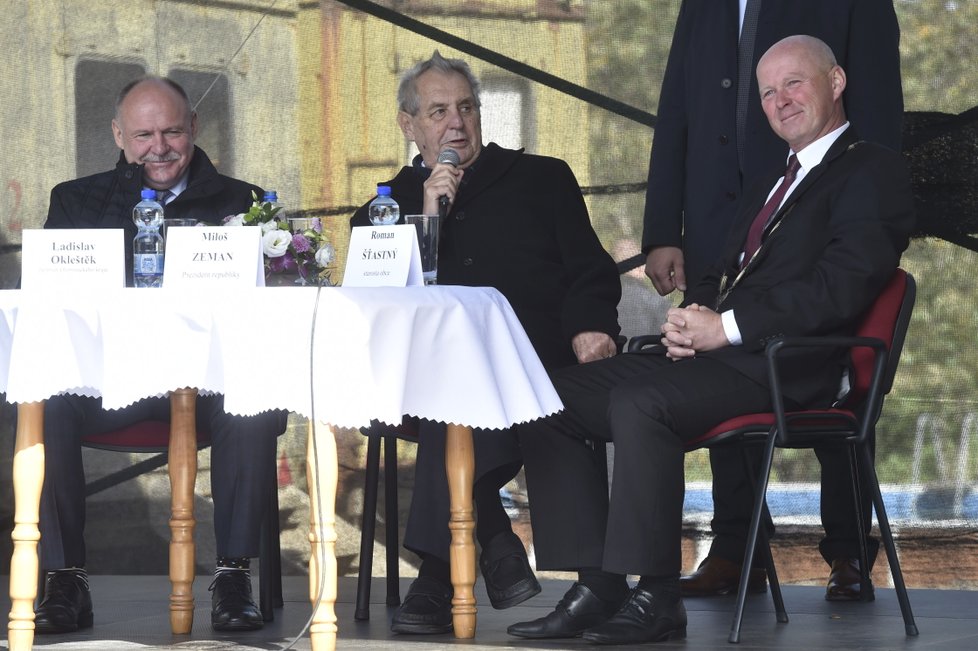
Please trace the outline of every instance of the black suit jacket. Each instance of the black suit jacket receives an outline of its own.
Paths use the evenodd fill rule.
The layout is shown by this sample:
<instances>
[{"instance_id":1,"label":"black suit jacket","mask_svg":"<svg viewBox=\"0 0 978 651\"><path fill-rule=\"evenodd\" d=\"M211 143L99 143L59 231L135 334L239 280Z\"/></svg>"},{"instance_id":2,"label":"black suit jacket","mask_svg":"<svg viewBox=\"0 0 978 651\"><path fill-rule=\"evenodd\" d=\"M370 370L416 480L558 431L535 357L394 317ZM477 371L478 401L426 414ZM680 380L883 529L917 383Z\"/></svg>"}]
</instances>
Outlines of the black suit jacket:
<instances>
[{"instance_id":1,"label":"black suit jacket","mask_svg":"<svg viewBox=\"0 0 978 651\"><path fill-rule=\"evenodd\" d=\"M659 98L658 117L651 155L644 221L643 252L655 246L676 246L684 249L688 287L692 287L718 255L735 216L742 193L776 165L782 165L788 148L771 130L759 102L756 76L751 74L746 125L744 170L739 169L736 134L736 102L738 81L738 0L683 0ZM891 0L768 0L762 3L753 55L753 68L770 45L791 34L810 34L830 45L849 78L844 100L848 118L864 139L899 151L903 109L899 51L899 29Z\"/></svg>"},{"instance_id":2,"label":"black suit jacket","mask_svg":"<svg viewBox=\"0 0 978 651\"><path fill-rule=\"evenodd\" d=\"M619 332L617 309L621 288L616 266L594 233L578 183L567 163L559 159L527 154L491 143L485 146L476 162L465 170L462 184L440 233L438 283L447 285L492 286L508 299L545 367L552 369L577 363L570 342L577 333L588 331L603 332L614 338ZM418 164L404 168L388 183L403 215L421 213L423 202L423 184L429 172ZM352 216L351 225L369 225L366 203Z\"/></svg>"},{"instance_id":3,"label":"black suit jacket","mask_svg":"<svg viewBox=\"0 0 978 651\"><path fill-rule=\"evenodd\" d=\"M51 194L47 219L43 228L123 228L124 233L127 285L132 286L132 243L137 230L132 218L133 207L140 201L140 193L143 187L142 165L128 163L121 153L116 169L61 183L54 187ZM197 147L191 162L187 188L164 208L166 218L193 218L212 225L220 225L225 216L246 212L251 205L253 191L260 200L264 194L260 187L219 174L204 151Z\"/></svg>"},{"instance_id":4,"label":"black suit jacket","mask_svg":"<svg viewBox=\"0 0 978 651\"><path fill-rule=\"evenodd\" d=\"M771 221L759 251L743 271L739 271L739 259L750 224L782 171L773 172L755 186L743 203L719 260L687 294L686 303L698 303L721 311L733 310L744 343L703 354L718 358L761 384L768 384L763 349L768 341L778 336L849 335L894 272L914 224L915 216L908 172L901 156L889 149L859 140L852 126L833 144L819 165L811 169ZM824 349L799 349L786 356L781 368L786 395L801 404L825 405L835 393L846 362L844 350L828 355Z\"/></svg>"}]
</instances>

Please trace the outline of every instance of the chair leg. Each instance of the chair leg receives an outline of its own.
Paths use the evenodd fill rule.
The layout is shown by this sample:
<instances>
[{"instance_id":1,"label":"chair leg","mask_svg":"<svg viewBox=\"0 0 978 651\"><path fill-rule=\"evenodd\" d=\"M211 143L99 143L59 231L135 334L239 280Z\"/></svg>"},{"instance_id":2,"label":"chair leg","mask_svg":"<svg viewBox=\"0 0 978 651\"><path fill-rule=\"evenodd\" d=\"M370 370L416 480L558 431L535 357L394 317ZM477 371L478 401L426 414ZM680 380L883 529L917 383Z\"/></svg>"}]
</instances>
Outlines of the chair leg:
<instances>
[{"instance_id":1,"label":"chair leg","mask_svg":"<svg viewBox=\"0 0 978 651\"><path fill-rule=\"evenodd\" d=\"M392 435L385 438L384 460L385 488L386 556L387 584L386 604L393 607L399 606L401 602L399 592L399 534L397 460L397 437Z\"/></svg>"},{"instance_id":2,"label":"chair leg","mask_svg":"<svg viewBox=\"0 0 978 651\"><path fill-rule=\"evenodd\" d=\"M728 639L729 643L739 643L749 579L749 570L753 565L755 549L758 539L765 502L766 494L776 441L776 431L772 429L765 444L761 470L756 487L753 511L747 539L744 559L742 567L748 571L742 571L740 579L734 617Z\"/></svg>"},{"instance_id":3,"label":"chair leg","mask_svg":"<svg viewBox=\"0 0 978 651\"><path fill-rule=\"evenodd\" d=\"M369 609L372 573L372 566L376 516L377 492L379 477L379 467L381 435L372 433L368 437L368 445L366 461L363 506L361 526L361 539L359 559L359 571L354 620L363 621L369 620Z\"/></svg>"},{"instance_id":4,"label":"chair leg","mask_svg":"<svg viewBox=\"0 0 978 651\"><path fill-rule=\"evenodd\" d=\"M270 469L272 476L271 488L266 505L266 511L261 530L259 569L259 592L260 608L264 622L274 621L274 608L283 608L280 531L276 463L274 459Z\"/></svg>"},{"instance_id":5,"label":"chair leg","mask_svg":"<svg viewBox=\"0 0 978 651\"><path fill-rule=\"evenodd\" d=\"M785 623L789 622L784 603L783 596L770 544L770 536L767 531L774 531L773 521L765 497L763 507L763 525L758 528L761 543L760 547L764 555L763 559L769 582L773 604L776 612L776 618L779 623ZM756 473L745 447L743 456L745 471L750 483L751 490L756 493L757 487Z\"/></svg>"},{"instance_id":6,"label":"chair leg","mask_svg":"<svg viewBox=\"0 0 978 651\"><path fill-rule=\"evenodd\" d=\"M766 526L760 526L759 535L762 543L761 548L764 555L764 561L766 569L774 607L776 612L776 618L779 623L788 623L789 619L785 607L782 592L770 544L770 538ZM765 524L773 522L765 498L763 506L763 515Z\"/></svg>"},{"instance_id":7,"label":"chair leg","mask_svg":"<svg viewBox=\"0 0 978 651\"><path fill-rule=\"evenodd\" d=\"M875 508L883 542L886 552L895 589L904 621L906 636L918 636L918 631L912 611L907 590L898 558L890 524L887 515L873 461L867 447L861 446L863 470L869 481L873 494L873 503Z\"/></svg>"},{"instance_id":8,"label":"chair leg","mask_svg":"<svg viewBox=\"0 0 978 651\"><path fill-rule=\"evenodd\" d=\"M862 487L855 444L848 444L847 449L847 456L849 461L851 486L854 502L854 511L857 523L856 529L859 533L860 591L860 600L866 603L875 599L874 588L871 578L868 550L864 528L865 521L862 504Z\"/></svg>"}]
</instances>

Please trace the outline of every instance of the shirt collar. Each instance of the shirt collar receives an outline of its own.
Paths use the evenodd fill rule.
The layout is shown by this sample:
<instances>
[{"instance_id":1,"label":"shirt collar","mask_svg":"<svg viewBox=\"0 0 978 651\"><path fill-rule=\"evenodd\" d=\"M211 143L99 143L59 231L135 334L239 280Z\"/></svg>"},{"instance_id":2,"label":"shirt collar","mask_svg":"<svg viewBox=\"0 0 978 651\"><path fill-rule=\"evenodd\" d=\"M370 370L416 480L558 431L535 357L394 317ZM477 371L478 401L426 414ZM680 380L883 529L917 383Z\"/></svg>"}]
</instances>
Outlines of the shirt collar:
<instances>
[{"instance_id":1,"label":"shirt collar","mask_svg":"<svg viewBox=\"0 0 978 651\"><path fill-rule=\"evenodd\" d=\"M793 152L797 157L801 169L806 172L820 164L826 154L834 143L851 124L847 121L841 126L811 143L799 152L794 152L789 150L789 157Z\"/></svg>"}]
</instances>

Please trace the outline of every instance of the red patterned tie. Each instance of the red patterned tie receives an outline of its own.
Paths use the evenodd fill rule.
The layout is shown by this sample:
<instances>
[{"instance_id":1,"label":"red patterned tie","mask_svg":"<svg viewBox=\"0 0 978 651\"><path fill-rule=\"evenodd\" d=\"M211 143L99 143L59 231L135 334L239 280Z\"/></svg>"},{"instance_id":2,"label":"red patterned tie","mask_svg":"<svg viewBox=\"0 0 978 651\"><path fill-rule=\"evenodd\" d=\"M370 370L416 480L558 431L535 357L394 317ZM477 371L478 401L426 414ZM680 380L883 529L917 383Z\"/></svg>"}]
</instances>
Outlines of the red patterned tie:
<instances>
[{"instance_id":1,"label":"red patterned tie","mask_svg":"<svg viewBox=\"0 0 978 651\"><path fill-rule=\"evenodd\" d=\"M796 157L793 153L789 158L787 168L783 180L753 220L746 239L741 267L745 266L760 246L764 230L768 222L780 206L788 189L794 181L800 166Z\"/></svg>"}]
</instances>

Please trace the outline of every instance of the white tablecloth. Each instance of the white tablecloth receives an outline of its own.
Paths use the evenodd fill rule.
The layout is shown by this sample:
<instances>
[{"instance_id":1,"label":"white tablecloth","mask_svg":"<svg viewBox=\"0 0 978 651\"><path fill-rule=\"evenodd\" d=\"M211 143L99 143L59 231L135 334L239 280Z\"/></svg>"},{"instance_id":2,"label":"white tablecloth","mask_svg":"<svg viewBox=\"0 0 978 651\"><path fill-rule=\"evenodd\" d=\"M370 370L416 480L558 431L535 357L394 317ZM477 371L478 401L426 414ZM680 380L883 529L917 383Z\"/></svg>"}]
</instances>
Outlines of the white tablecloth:
<instances>
[{"instance_id":1,"label":"white tablecloth","mask_svg":"<svg viewBox=\"0 0 978 651\"><path fill-rule=\"evenodd\" d=\"M362 427L372 419L398 424L405 413L443 422L486 428L502 428L559 411L563 407L507 300L493 288L439 286L404 288L261 288L226 290L125 289L109 293L0 291L0 387L9 402L35 402L63 392L102 397L104 408L120 408L145 397L165 395L168 390L184 387L224 394L226 411L245 416L280 407L342 427Z\"/></svg>"}]
</instances>

